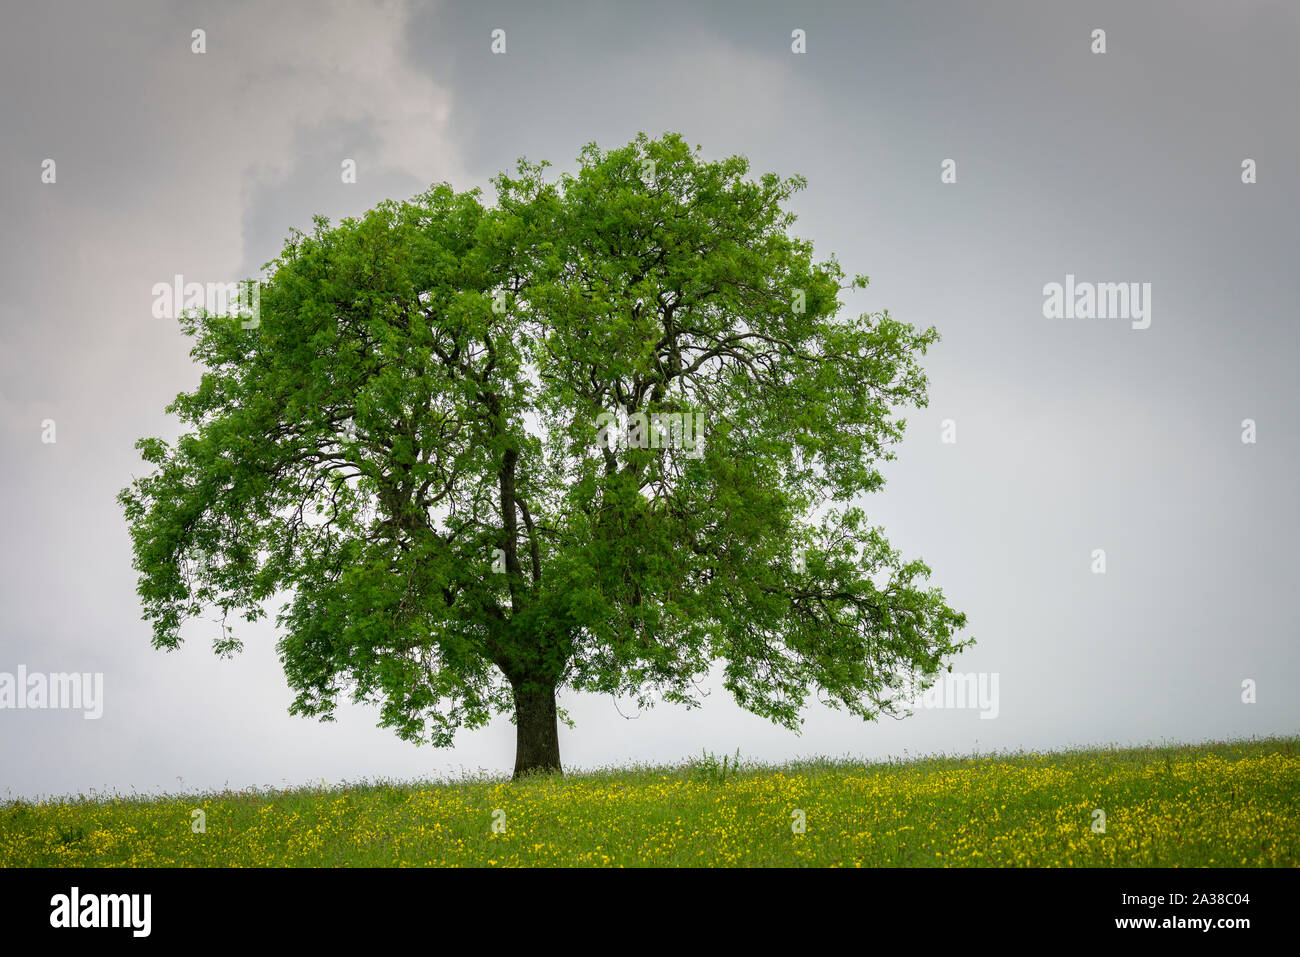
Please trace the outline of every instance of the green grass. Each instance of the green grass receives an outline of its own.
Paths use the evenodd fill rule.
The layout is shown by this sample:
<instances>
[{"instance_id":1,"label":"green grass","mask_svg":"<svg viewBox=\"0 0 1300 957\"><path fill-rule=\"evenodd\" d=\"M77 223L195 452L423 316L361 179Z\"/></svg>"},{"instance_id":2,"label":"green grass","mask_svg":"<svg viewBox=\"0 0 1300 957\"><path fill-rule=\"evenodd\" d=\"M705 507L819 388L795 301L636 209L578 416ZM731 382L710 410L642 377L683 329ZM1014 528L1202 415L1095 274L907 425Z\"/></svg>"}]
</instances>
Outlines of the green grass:
<instances>
[{"instance_id":1,"label":"green grass","mask_svg":"<svg viewBox=\"0 0 1300 957\"><path fill-rule=\"evenodd\" d=\"M606 769L513 783L491 778L415 784L370 783L334 788L0 803L0 866L639 866L1297 866L1300 862L1300 737L1222 743L931 758L870 764L824 758L773 768L706 756L677 766ZM206 831L196 833L194 811L203 811ZM1096 831L1098 809L1105 812L1105 833Z\"/></svg>"}]
</instances>

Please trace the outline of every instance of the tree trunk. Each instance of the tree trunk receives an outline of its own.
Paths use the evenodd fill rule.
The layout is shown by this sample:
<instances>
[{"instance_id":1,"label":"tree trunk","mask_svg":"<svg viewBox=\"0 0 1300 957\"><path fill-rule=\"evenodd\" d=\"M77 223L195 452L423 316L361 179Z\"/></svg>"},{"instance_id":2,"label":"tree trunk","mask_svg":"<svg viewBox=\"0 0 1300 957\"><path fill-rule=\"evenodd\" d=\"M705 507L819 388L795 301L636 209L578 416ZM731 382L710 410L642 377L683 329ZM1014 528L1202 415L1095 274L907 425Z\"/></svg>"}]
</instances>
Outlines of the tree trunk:
<instances>
[{"instance_id":1,"label":"tree trunk","mask_svg":"<svg viewBox=\"0 0 1300 957\"><path fill-rule=\"evenodd\" d=\"M558 720L554 687L540 682L525 681L512 685L515 707L517 730L517 746L514 779L533 772L561 772L558 732Z\"/></svg>"}]
</instances>

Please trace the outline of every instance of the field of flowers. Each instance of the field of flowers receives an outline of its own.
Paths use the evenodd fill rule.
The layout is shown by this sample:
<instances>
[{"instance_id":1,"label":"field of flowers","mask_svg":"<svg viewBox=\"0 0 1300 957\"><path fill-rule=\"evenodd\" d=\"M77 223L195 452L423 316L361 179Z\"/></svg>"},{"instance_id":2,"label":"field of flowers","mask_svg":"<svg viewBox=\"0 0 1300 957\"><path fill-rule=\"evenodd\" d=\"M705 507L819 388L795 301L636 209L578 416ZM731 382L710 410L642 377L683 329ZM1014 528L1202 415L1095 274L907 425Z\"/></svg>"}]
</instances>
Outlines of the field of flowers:
<instances>
[{"instance_id":1,"label":"field of flowers","mask_svg":"<svg viewBox=\"0 0 1300 957\"><path fill-rule=\"evenodd\" d=\"M0 804L0 866L850 866L1297 866L1300 862L1300 738L1284 738L1220 744L1015 754L871 764L822 759L774 769L704 757L675 768L613 769L515 783L490 779L427 784L362 784L338 788Z\"/></svg>"}]
</instances>

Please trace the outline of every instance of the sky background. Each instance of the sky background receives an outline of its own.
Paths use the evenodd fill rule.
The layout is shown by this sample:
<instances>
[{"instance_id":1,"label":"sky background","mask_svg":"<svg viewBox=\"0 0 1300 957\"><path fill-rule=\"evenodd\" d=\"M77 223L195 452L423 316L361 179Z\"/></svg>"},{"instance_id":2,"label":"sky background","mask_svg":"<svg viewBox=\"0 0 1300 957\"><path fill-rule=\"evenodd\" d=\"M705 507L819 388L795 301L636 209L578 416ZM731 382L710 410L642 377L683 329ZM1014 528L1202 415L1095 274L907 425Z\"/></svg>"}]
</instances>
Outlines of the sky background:
<instances>
[{"instance_id":1,"label":"sky background","mask_svg":"<svg viewBox=\"0 0 1300 957\"><path fill-rule=\"evenodd\" d=\"M872 283L845 303L942 332L925 362L932 386L868 511L907 557L923 557L978 641L953 670L998 674L999 716L942 708L872 724L812 704L800 736L742 712L718 685L700 710L663 706L629 721L610 698L562 696L578 727L560 732L566 767L676 761L705 749L770 761L820 754L870 757L1215 739L1300 731L1296 508L1300 161L1300 8L1293 2L1004 3L317 3L4 4L0 27L0 611L0 671L103 672L104 716L95 722L74 711L0 710L0 797L257 786L510 771L515 731L505 718L441 751L415 747L376 727L375 709L347 705L333 725L292 717L272 619L243 630L247 650L229 661L211 654L212 623L198 621L177 653L153 651L137 599L127 529L114 495L145 468L132 444L141 435L178 435L163 407L200 376L176 322L152 316L152 286L180 275L219 283L258 273L293 227L361 212L439 181L479 188L522 155L570 170L583 143L622 146L639 132L679 131L708 158L744 153L758 172L805 175L795 231ZM1082 281L1152 283L1152 326L1135 331L1126 320L1044 319L1043 286L1070 273ZM1257 161L1258 183L1242 184L1242 159ZM494 28L506 30L507 53L489 51ZM341 183L340 163L356 160L357 183ZM191 53L191 31L206 30L206 54ZM940 183L943 160L956 160L957 183ZM1257 443L1240 441L1244 418L1257 421ZM791 53L793 29L806 30L807 53ZM1090 52L1095 28L1106 30L1106 54ZM41 182L43 159L56 160L57 182ZM57 442L42 443L42 420L55 420ZM1106 549L1106 574L1091 572L1096 548ZM1244 680L1257 681L1257 702L1242 703ZM941 442L943 420L955 421L957 442Z\"/></svg>"}]
</instances>

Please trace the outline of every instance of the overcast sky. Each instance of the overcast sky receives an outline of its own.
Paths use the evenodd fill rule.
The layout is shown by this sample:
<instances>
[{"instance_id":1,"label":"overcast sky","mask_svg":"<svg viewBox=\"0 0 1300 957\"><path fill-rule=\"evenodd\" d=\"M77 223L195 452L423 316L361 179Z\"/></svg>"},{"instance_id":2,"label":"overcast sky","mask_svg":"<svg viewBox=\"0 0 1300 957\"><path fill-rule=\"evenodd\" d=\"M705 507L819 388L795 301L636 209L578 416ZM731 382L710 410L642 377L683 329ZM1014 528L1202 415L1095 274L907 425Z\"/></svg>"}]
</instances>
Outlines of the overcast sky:
<instances>
[{"instance_id":1,"label":"overcast sky","mask_svg":"<svg viewBox=\"0 0 1300 957\"><path fill-rule=\"evenodd\" d=\"M609 698L563 696L578 725L560 734L566 766L675 761L706 749L774 761L815 754L883 756L1216 739L1300 731L1296 602L1298 345L1300 8L1294 2L1004 3L312 3L5 3L0 28L0 484L0 671L103 673L103 717L67 710L0 710L0 798L109 790L146 791L428 776L513 766L514 728L504 719L442 751L415 747L378 728L374 709L347 706L333 725L292 717L270 620L247 632L247 651L230 661L211 655L211 623L196 622L182 651L154 652L136 596L128 534L114 495L144 468L132 446L138 436L178 434L163 407L199 378L176 322L152 316L152 285L172 280L224 281L254 274L311 215L350 216L439 182L479 187L522 155L569 169L583 143L620 146L640 132L679 131L710 159L743 152L757 170L806 176L795 230L872 284L847 305L939 328L944 340L926 358L932 393L867 509L907 557L922 556L978 641L953 670L999 676L996 718L973 708L920 709L911 719L870 724L813 705L801 736L741 712L719 686L699 711L666 706L626 721ZM1045 284L1150 283L1149 328L1125 318L1045 318ZM356 160L357 182L341 182L343 160ZM793 30L806 31L806 53L791 52ZM506 53L489 49L496 28L505 29ZM206 31L206 53L192 53L194 29ZM1255 420L1256 442L1242 442L1243 419ZM1257 182L1243 183L1243 160L1254 159ZM956 183L941 182L944 160L955 161Z\"/></svg>"}]
</instances>

